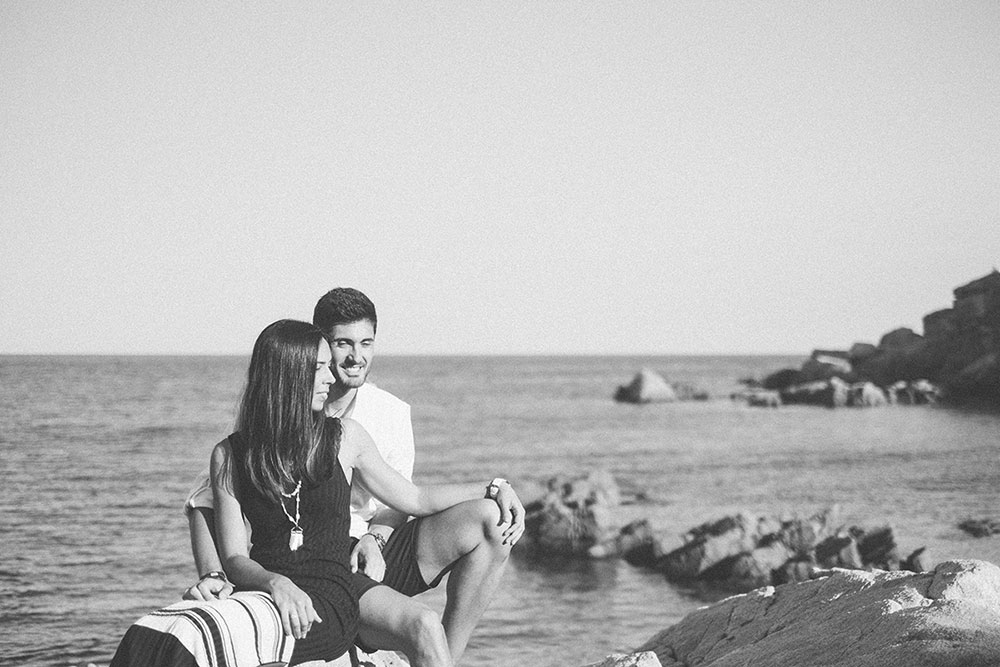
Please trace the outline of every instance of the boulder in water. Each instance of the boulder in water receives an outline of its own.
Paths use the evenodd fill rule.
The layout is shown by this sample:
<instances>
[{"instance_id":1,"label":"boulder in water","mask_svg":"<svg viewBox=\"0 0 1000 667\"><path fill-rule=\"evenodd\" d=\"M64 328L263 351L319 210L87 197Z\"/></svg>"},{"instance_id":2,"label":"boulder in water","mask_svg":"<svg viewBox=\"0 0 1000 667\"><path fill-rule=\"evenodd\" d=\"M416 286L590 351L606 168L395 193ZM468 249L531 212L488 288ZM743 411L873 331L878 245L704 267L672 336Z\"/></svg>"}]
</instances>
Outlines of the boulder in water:
<instances>
[{"instance_id":1,"label":"boulder in water","mask_svg":"<svg viewBox=\"0 0 1000 667\"><path fill-rule=\"evenodd\" d=\"M621 503L621 494L617 484L608 471L600 470L583 477L570 478L559 476L548 479L545 496L526 505L524 543L528 554L556 554L574 556L587 556L590 548L614 538L620 524L615 511Z\"/></svg>"},{"instance_id":2,"label":"boulder in water","mask_svg":"<svg viewBox=\"0 0 1000 667\"><path fill-rule=\"evenodd\" d=\"M640 404L655 402L672 402L678 399L675 389L660 375L654 371L644 368L639 371L628 385L619 386L614 397L615 401Z\"/></svg>"},{"instance_id":3,"label":"boulder in water","mask_svg":"<svg viewBox=\"0 0 1000 667\"><path fill-rule=\"evenodd\" d=\"M967 533L975 537L984 537L1000 533L1000 520L987 518L975 519L970 518L959 523L958 527Z\"/></svg>"}]
</instances>

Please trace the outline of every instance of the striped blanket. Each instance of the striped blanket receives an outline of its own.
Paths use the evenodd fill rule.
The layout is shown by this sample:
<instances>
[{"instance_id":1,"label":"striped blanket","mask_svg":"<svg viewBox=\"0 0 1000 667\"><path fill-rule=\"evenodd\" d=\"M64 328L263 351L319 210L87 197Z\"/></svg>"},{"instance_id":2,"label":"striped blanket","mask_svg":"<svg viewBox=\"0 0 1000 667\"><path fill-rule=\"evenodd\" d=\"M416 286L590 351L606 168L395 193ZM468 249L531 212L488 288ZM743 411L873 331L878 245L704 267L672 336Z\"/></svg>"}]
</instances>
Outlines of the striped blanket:
<instances>
[{"instance_id":1,"label":"striped blanket","mask_svg":"<svg viewBox=\"0 0 1000 667\"><path fill-rule=\"evenodd\" d=\"M256 667L262 666L277 667L287 664L294 649L294 638L284 635L276 607L268 594L260 592L239 592L224 600L178 602L142 617L126 632L111 663L111 667Z\"/></svg>"}]
</instances>

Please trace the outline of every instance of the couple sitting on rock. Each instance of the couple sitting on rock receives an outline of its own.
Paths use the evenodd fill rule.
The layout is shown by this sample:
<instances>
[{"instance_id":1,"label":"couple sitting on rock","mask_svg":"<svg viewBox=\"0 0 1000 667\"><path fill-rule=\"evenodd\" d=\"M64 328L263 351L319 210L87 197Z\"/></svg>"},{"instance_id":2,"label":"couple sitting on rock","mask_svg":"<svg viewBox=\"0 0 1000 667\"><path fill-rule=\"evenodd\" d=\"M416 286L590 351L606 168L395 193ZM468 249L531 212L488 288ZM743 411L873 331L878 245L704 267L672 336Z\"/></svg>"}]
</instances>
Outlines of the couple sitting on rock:
<instances>
[{"instance_id":1,"label":"couple sitting on rock","mask_svg":"<svg viewBox=\"0 0 1000 667\"><path fill-rule=\"evenodd\" d=\"M357 644L366 652L387 648L405 653L413 665L450 666L459 660L474 629L498 585L510 550L524 531L524 507L508 483L502 479L466 487L417 487L410 482L415 452L408 404L366 381L373 355L377 319L373 303L358 290L337 288L324 295L316 305L313 324L282 319L263 330L255 344L235 432L214 447L210 476L186 500L194 557L202 578L184 594L190 600L226 600L235 589L270 593L284 634L295 639L288 664L334 660ZM169 652L142 622L129 629L111 666L154 664ZM437 585L450 572L443 616L411 597ZM254 620L254 632L260 644L259 626Z\"/></svg>"}]
</instances>

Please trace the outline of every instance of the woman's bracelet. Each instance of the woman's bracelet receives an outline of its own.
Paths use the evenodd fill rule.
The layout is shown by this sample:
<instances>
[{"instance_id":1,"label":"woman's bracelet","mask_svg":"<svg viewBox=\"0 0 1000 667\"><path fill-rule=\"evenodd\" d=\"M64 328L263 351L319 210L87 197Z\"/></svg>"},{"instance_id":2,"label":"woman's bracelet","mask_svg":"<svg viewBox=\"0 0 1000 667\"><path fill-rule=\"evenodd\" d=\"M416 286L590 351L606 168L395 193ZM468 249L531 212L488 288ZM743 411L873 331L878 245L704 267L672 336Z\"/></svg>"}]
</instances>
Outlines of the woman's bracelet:
<instances>
[{"instance_id":1,"label":"woman's bracelet","mask_svg":"<svg viewBox=\"0 0 1000 667\"><path fill-rule=\"evenodd\" d=\"M219 570L214 570L204 574L200 577L200 581L207 579L216 579L221 581L225 583L229 583L226 575L223 571Z\"/></svg>"},{"instance_id":2,"label":"woman's bracelet","mask_svg":"<svg viewBox=\"0 0 1000 667\"><path fill-rule=\"evenodd\" d=\"M384 551L387 541L385 537L378 533L372 532L368 532L364 535L372 536L375 541L380 551Z\"/></svg>"}]
</instances>

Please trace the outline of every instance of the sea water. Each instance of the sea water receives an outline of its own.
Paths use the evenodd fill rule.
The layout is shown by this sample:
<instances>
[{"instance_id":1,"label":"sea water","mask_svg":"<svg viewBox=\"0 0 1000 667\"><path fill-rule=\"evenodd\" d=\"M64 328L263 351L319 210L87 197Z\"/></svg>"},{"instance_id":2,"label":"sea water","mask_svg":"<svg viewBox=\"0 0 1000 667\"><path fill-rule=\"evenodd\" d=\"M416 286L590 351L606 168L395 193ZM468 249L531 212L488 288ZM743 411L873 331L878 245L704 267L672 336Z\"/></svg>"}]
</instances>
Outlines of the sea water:
<instances>
[{"instance_id":1,"label":"sea water","mask_svg":"<svg viewBox=\"0 0 1000 667\"><path fill-rule=\"evenodd\" d=\"M903 555L924 545L933 561L974 557L1000 563L1000 538L971 538L956 527L962 519L1000 516L1000 414L934 406L831 410L811 407L751 408L728 398L739 380L802 363L797 357L531 357L381 357L376 360L371 379L411 404L417 448L416 482L441 483L509 478L525 501L536 498L548 477L608 469L625 489L642 492L648 500L623 509L623 519L647 518L668 544L681 544L679 535L694 525L740 511L763 515L808 515L837 503L842 521L867 527L893 525ZM230 432L248 359L236 357L5 357L0 357L0 659L3 665L106 665L129 624L144 613L175 601L195 577L181 502L207 460L213 445ZM722 593L681 587L620 561L527 560L516 548L500 589L471 640L463 665L580 665L635 646ZM709 391L712 400L639 406L614 403L612 393L643 366ZM440 609L444 593L433 590L425 599Z\"/></svg>"}]
</instances>

